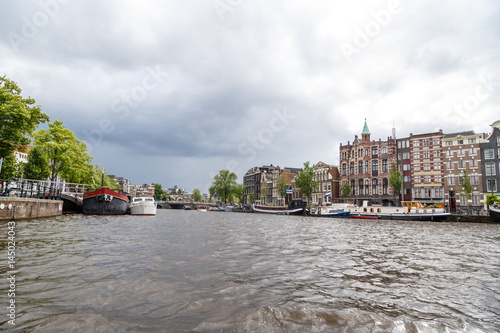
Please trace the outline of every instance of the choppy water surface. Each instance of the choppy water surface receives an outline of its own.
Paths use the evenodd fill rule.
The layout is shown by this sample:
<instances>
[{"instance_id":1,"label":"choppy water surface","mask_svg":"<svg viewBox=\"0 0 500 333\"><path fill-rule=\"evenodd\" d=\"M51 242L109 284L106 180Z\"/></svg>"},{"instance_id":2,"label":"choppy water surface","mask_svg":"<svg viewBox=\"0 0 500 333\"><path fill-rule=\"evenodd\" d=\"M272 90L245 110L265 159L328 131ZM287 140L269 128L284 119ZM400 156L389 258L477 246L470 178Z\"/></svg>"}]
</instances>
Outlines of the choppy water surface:
<instances>
[{"instance_id":1,"label":"choppy water surface","mask_svg":"<svg viewBox=\"0 0 500 333\"><path fill-rule=\"evenodd\" d=\"M42 220L16 222L18 249L16 305L18 313L16 330L47 332L218 332L222 331L257 332L500 332L500 225L483 224L368 221L236 213L160 210L156 217L116 216L103 217L78 215ZM1 284L3 308L7 305L7 282L2 278ZM2 313L0 328L10 329L5 309ZM2 252L6 258L6 243L2 240ZM7 236L7 224L2 223L3 234ZM6 266L2 264L2 277L6 276Z\"/></svg>"}]
</instances>

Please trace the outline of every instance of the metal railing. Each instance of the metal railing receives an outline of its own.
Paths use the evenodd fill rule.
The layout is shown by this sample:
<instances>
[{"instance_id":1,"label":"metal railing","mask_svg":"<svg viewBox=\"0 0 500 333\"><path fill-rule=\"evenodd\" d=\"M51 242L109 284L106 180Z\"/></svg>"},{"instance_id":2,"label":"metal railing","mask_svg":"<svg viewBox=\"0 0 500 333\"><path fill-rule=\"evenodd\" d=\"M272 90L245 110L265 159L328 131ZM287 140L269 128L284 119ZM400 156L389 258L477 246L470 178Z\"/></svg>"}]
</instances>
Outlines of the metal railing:
<instances>
[{"instance_id":1,"label":"metal railing","mask_svg":"<svg viewBox=\"0 0 500 333\"><path fill-rule=\"evenodd\" d=\"M61 194L65 194L77 197L83 197L83 194L92 186L85 184L67 183L63 181L37 180L22 179L0 179L0 197L38 198L41 199L61 200Z\"/></svg>"}]
</instances>

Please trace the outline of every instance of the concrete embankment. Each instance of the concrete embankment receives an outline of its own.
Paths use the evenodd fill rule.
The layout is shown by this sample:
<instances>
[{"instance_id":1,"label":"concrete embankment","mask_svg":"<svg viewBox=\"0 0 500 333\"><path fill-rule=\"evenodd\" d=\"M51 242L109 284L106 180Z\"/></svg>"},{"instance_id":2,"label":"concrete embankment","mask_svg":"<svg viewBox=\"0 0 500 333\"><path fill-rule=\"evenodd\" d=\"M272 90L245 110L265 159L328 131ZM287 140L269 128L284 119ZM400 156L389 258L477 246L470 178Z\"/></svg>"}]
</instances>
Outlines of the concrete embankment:
<instances>
[{"instance_id":1,"label":"concrete embankment","mask_svg":"<svg viewBox=\"0 0 500 333\"><path fill-rule=\"evenodd\" d=\"M37 218L58 216L62 214L63 201L59 200L51 200L27 198L5 197L0 197L0 220L11 220L32 219Z\"/></svg>"}]
</instances>

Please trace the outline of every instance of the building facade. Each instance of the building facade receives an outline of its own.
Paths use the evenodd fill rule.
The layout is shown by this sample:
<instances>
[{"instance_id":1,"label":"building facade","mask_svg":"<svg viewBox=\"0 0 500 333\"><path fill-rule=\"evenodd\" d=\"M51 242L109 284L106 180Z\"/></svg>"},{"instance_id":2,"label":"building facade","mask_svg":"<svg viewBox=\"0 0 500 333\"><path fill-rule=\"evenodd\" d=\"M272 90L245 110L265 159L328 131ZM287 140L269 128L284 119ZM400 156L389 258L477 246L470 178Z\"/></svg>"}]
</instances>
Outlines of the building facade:
<instances>
[{"instance_id":1,"label":"building facade","mask_svg":"<svg viewBox=\"0 0 500 333\"><path fill-rule=\"evenodd\" d=\"M312 194L312 205L328 205L332 203L334 199L338 199L340 190L340 176L338 166L330 165L320 161L314 167L314 171L315 179L318 183L316 190Z\"/></svg>"},{"instance_id":2,"label":"building facade","mask_svg":"<svg viewBox=\"0 0 500 333\"><path fill-rule=\"evenodd\" d=\"M492 127L492 131L490 135L480 142L480 150L482 161L483 161L481 169L483 174L482 181L485 200L487 195L499 195L500 171L500 120L490 125Z\"/></svg>"},{"instance_id":3,"label":"building facade","mask_svg":"<svg viewBox=\"0 0 500 333\"><path fill-rule=\"evenodd\" d=\"M445 134L443 138L443 150L442 155L443 159L445 187L445 201L448 205L450 212L462 212L468 209L474 213L479 214L483 207L484 203L482 175L482 160L480 150L480 142L486 138L486 134L477 134L473 131L465 131L465 132ZM472 192L469 198L463 191L462 180L465 173L472 187Z\"/></svg>"},{"instance_id":4,"label":"building facade","mask_svg":"<svg viewBox=\"0 0 500 333\"><path fill-rule=\"evenodd\" d=\"M443 131L420 134L415 135L411 134L409 138L410 144L410 152L412 184L412 199L427 204L444 203L444 186L442 150Z\"/></svg>"},{"instance_id":5,"label":"building facade","mask_svg":"<svg viewBox=\"0 0 500 333\"><path fill-rule=\"evenodd\" d=\"M397 164L397 148L396 139L392 137L388 137L387 141L372 141L370 137L371 136L366 120L361 135L361 139L356 135L352 144L340 145L340 178L341 186L346 182L350 185L351 191L351 198L356 204L362 204L364 200L372 204L391 205L395 205L398 199L397 194L394 194L392 188L389 183L390 173L393 166L393 162Z\"/></svg>"}]
</instances>

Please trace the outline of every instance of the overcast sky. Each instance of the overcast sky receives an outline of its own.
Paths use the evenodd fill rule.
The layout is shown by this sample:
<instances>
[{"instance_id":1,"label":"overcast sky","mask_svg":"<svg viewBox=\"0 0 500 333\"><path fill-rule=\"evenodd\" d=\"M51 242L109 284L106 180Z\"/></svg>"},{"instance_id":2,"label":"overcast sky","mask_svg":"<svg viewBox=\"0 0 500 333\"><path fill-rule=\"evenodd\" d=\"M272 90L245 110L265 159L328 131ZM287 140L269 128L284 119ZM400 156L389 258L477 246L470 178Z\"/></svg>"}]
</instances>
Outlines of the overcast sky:
<instances>
[{"instance_id":1,"label":"overcast sky","mask_svg":"<svg viewBox=\"0 0 500 333\"><path fill-rule=\"evenodd\" d=\"M38 0L38 1L0 1L0 73L17 82L25 96L32 96L52 121L60 120L82 140L86 141L95 161L109 173L125 177L135 184L157 182L167 188L176 185L189 191L196 187L206 193L215 175L222 168L236 172L240 183L249 168L265 164L300 168L305 161L338 164L340 142L346 144L362 132L365 117L373 138L386 140L395 125L397 137L442 130L446 133L468 130L490 132L492 122L500 119L500 0L382 1L367 0L339 1L260 0L114 1Z\"/></svg>"}]
</instances>

